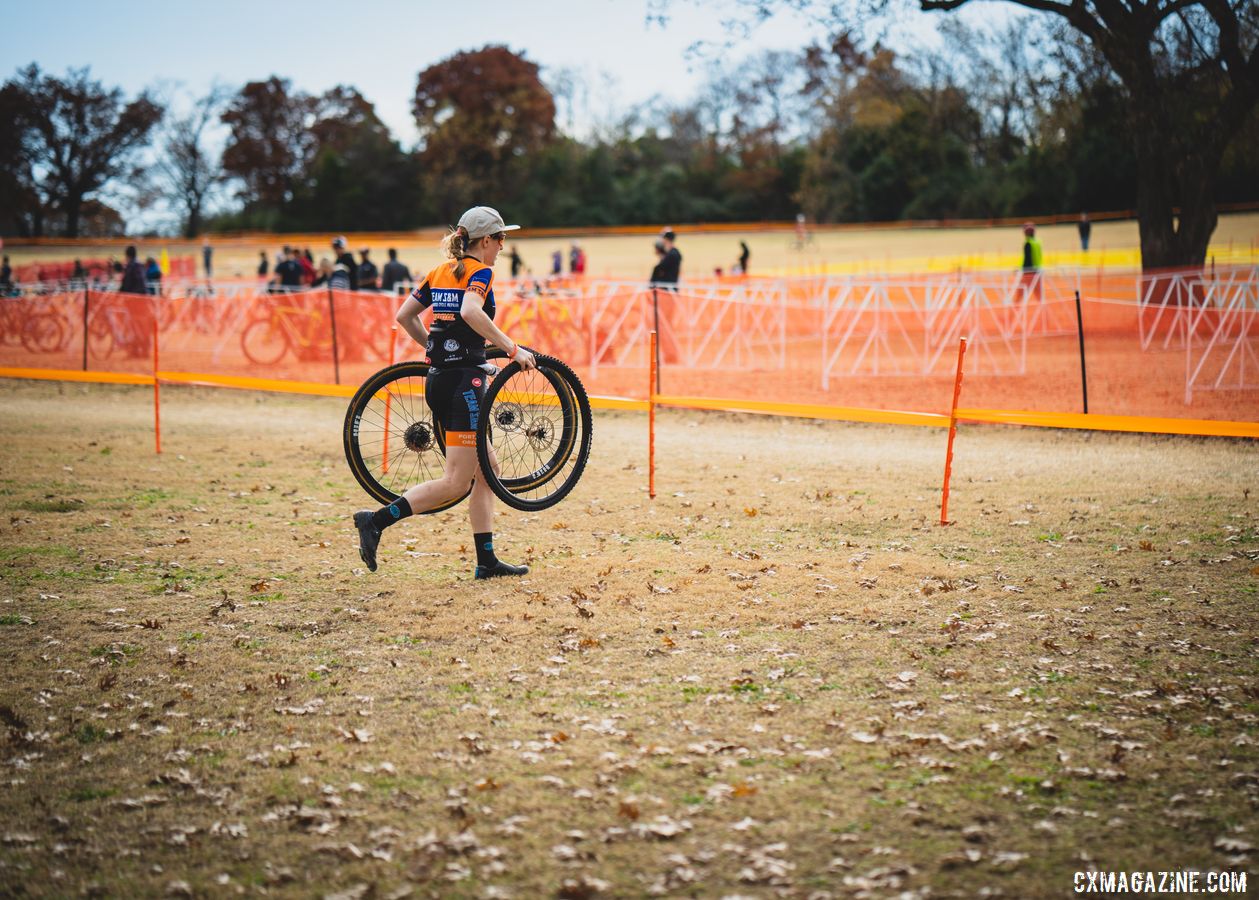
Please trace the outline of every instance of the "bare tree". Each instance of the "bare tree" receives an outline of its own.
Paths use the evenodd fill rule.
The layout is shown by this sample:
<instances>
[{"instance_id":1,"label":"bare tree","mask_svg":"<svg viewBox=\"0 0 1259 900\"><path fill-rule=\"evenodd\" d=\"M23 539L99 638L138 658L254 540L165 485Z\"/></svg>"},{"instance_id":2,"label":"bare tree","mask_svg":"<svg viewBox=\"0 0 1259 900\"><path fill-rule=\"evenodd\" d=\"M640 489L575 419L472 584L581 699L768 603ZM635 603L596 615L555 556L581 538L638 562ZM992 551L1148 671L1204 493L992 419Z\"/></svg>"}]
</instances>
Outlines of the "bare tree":
<instances>
[{"instance_id":1,"label":"bare tree","mask_svg":"<svg viewBox=\"0 0 1259 900\"><path fill-rule=\"evenodd\" d=\"M1005 0L1010 4L1054 16L1085 38L1123 87L1127 108L1126 128L1137 162L1138 210L1143 264L1146 268L1201 264L1218 219L1212 193L1222 157L1259 103L1259 5L1252 0ZM780 12L807 12L839 33L865 25L872 15L883 20L908 10L910 0L708 0L712 4L733 8L743 22L757 22ZM951 11L966 5L970 0L917 0L921 11ZM651 0L649 18L664 19L669 0Z\"/></svg>"},{"instance_id":2,"label":"bare tree","mask_svg":"<svg viewBox=\"0 0 1259 900\"><path fill-rule=\"evenodd\" d=\"M1215 178L1225 151L1259 101L1259 6L1249 0L1012 0L1017 5L1059 16L1087 38L1125 88L1128 99L1129 127L1138 166L1138 210L1143 265L1147 268L1204 263L1209 240L1219 220L1213 198ZM953 10L968 0L920 0L922 10Z\"/></svg>"},{"instance_id":3,"label":"bare tree","mask_svg":"<svg viewBox=\"0 0 1259 900\"><path fill-rule=\"evenodd\" d=\"M188 115L172 118L167 126L163 150L156 167L165 184L165 193L181 210L184 237L192 238L200 233L207 202L224 179L220 162L205 145L206 132L217 120L221 110L231 93L224 85L215 84L205 96L197 99Z\"/></svg>"}]
</instances>

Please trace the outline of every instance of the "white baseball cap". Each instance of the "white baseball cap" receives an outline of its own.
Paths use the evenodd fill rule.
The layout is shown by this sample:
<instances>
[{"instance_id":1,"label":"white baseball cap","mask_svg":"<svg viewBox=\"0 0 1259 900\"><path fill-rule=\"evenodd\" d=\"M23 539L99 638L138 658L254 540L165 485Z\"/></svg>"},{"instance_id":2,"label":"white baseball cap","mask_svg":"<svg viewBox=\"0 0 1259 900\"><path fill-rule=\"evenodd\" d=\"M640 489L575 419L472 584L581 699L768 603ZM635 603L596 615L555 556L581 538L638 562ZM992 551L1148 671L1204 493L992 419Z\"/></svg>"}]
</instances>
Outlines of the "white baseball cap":
<instances>
[{"instance_id":1,"label":"white baseball cap","mask_svg":"<svg viewBox=\"0 0 1259 900\"><path fill-rule=\"evenodd\" d=\"M460 218L458 225L467 231L469 239L473 240L502 232L520 229L520 225L506 225L498 211L490 207L478 206L467 210Z\"/></svg>"}]
</instances>

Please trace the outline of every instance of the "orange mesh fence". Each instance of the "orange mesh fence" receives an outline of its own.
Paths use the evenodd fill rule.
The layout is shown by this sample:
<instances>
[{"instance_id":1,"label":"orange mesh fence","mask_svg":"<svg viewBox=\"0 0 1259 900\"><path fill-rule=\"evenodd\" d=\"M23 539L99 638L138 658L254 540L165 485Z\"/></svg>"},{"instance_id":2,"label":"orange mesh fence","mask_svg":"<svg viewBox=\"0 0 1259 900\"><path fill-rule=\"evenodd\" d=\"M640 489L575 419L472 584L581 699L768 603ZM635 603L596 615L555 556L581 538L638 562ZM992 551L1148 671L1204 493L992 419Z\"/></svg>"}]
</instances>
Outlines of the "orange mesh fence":
<instances>
[{"instance_id":1,"label":"orange mesh fence","mask_svg":"<svg viewBox=\"0 0 1259 900\"><path fill-rule=\"evenodd\" d=\"M1110 274L1063 272L1029 278L975 273L913 278L810 278L735 284L687 282L678 292L592 285L583 294L528 302L541 311L549 304L557 310L547 321L557 353L578 367L592 392L644 397L647 332L659 331L661 392L666 395L944 413L950 406L957 339L969 337L963 406L976 408L1079 413L1084 401L1075 295L1080 290L1089 408L1091 414L1246 421L1259 421L1259 280L1253 268L1211 273Z\"/></svg>"},{"instance_id":2,"label":"orange mesh fence","mask_svg":"<svg viewBox=\"0 0 1259 900\"><path fill-rule=\"evenodd\" d=\"M1152 273L1064 270L1035 275L963 272L906 277L830 276L693 280L673 290L623 282L575 279L546 285L504 281L497 288L499 324L514 340L565 360L577 370L591 394L646 399L649 332L659 333L660 394L700 403L723 399L766 411L816 410L822 407L947 414L951 404L958 339L968 337L963 409L1076 414L1084 410L1076 304L1078 290L1084 332L1089 414L1245 422L1259 422L1259 271L1250 266L1213 270ZM88 291L0 299L0 368L151 374L153 316L157 316L162 369L174 380L195 380L187 372L240 386L255 379L353 387L391 360L422 358L423 350L393 328L398 298L391 294L314 289L283 295L252 280L237 282L174 282L163 298Z\"/></svg>"},{"instance_id":3,"label":"orange mesh fence","mask_svg":"<svg viewBox=\"0 0 1259 900\"><path fill-rule=\"evenodd\" d=\"M77 277L88 282L97 283L119 278L121 274L112 267L118 260L97 258L72 261L44 261L14 266L12 277L14 282L24 285L70 282L75 276L76 262L84 274ZM169 257L169 271L166 277L179 278L189 278L196 275L196 262L193 256Z\"/></svg>"}]
</instances>

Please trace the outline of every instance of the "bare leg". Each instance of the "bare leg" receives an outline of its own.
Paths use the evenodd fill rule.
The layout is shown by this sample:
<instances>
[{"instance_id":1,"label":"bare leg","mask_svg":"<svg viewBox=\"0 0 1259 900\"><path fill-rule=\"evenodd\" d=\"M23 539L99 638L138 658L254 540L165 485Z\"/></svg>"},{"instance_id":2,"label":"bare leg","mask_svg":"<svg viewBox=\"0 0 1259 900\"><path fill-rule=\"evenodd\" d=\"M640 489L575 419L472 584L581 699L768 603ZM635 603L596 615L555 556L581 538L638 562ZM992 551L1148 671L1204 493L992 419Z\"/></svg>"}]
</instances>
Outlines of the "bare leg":
<instances>
[{"instance_id":1,"label":"bare leg","mask_svg":"<svg viewBox=\"0 0 1259 900\"><path fill-rule=\"evenodd\" d=\"M478 469L475 447L448 447L446 455L446 468L442 477L410 488L402 495L408 502L413 512L420 513L460 497L467 489Z\"/></svg>"}]
</instances>

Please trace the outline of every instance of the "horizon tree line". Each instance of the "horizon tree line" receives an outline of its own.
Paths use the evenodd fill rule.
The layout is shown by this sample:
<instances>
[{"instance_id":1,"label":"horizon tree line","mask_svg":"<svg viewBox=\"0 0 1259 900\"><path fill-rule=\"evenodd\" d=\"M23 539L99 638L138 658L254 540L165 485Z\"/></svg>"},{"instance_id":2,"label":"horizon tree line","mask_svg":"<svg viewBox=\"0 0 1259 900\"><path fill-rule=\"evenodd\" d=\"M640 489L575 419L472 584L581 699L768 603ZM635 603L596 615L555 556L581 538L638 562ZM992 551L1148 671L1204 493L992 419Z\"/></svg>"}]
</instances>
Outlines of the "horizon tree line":
<instances>
[{"instance_id":1,"label":"horizon tree line","mask_svg":"<svg viewBox=\"0 0 1259 900\"><path fill-rule=\"evenodd\" d=\"M604 116L579 137L557 125L557 106L566 107L570 124L577 85L570 70L550 80L525 55L497 45L456 53L418 73L412 107L420 138L415 148L404 148L357 89L345 85L311 96L277 75L232 89L219 84L176 115L148 90L131 100L77 68L58 78L30 64L0 86L0 116L12 126L0 131L0 234L35 236L122 233L126 223L109 202L129 191L136 206L164 202L176 211L185 237L216 231L401 230L452 221L472 201L525 211L537 226L587 226L673 222L787 220L802 212L818 223L912 219L1026 217L1091 210L1138 208L1145 266L1201 264L1215 223L1215 203L1259 199L1259 22L1244 21L1231 37L1242 50L1225 48L1216 10L1178 18L1174 34L1150 43L1159 72L1183 71L1176 102L1162 99L1161 122L1181 118L1185 133L1165 140L1157 166L1142 135L1142 99L1092 35L1031 17L994 31L971 30L955 19L942 22L943 49L900 54L847 28L797 53L767 50L739 62L711 61L697 95L680 105L652 102ZM1203 68L1211 47L1231 58L1232 87ZM1150 196L1149 177L1177 161L1186 170ZM1174 204L1192 221L1169 233L1163 219ZM1203 121L1213 102L1229 110L1228 128ZM216 126L228 134L220 154L208 142ZM924 8L962 5L922 0Z\"/></svg>"}]
</instances>

